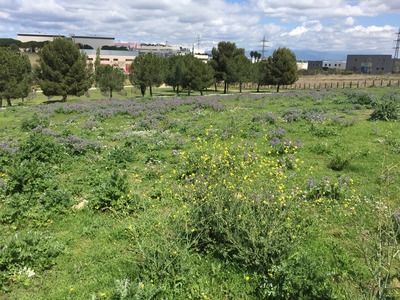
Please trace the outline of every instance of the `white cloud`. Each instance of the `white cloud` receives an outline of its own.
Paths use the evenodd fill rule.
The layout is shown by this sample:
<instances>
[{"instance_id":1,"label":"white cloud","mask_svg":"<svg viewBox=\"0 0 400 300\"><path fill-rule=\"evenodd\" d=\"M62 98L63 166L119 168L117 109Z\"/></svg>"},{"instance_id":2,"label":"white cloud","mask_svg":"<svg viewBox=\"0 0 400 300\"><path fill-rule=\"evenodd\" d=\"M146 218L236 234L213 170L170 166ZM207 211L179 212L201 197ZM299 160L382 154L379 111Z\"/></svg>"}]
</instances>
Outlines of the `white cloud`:
<instances>
[{"instance_id":1,"label":"white cloud","mask_svg":"<svg viewBox=\"0 0 400 300\"><path fill-rule=\"evenodd\" d=\"M269 49L282 45L295 49L334 50L355 49L359 47L366 49L377 48L377 39L380 47L391 50L393 37L398 28L392 24L383 25L374 24L374 17L386 13L396 14L400 12L400 0L364 0L358 1L332 0L328 2L319 0L250 0L243 2L229 3L224 0L137 0L133 1L119 0L0 0L0 28L18 28L19 33L45 32L55 34L65 34L113 36L118 40L137 42L163 42L178 43L192 48L200 35L201 48L209 49L220 41L231 41L248 50L260 50L262 45L261 41L264 35L268 41ZM370 24L360 23L359 16L370 16Z\"/></svg>"},{"instance_id":2,"label":"white cloud","mask_svg":"<svg viewBox=\"0 0 400 300\"><path fill-rule=\"evenodd\" d=\"M351 26L354 25L355 21L356 20L352 17L347 17L345 20L344 24L347 25Z\"/></svg>"}]
</instances>

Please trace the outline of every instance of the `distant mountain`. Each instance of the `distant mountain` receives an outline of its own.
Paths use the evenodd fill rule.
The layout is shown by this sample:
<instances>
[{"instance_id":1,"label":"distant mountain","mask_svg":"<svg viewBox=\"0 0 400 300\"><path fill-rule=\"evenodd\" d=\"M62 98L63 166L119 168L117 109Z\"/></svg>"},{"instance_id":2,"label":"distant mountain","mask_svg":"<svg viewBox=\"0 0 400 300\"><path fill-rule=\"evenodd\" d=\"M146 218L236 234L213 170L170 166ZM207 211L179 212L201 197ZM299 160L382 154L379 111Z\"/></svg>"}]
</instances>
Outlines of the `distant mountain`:
<instances>
[{"instance_id":1,"label":"distant mountain","mask_svg":"<svg viewBox=\"0 0 400 300\"><path fill-rule=\"evenodd\" d=\"M390 53L375 52L367 50L360 50L338 51L319 51L308 49L303 50L291 50L295 53L297 61L347 61L347 54L388 54L392 54ZM267 57L273 54L270 50L265 53L266 58ZM250 58L250 51L246 51L246 56ZM211 55L211 51L206 51L207 54Z\"/></svg>"},{"instance_id":2,"label":"distant mountain","mask_svg":"<svg viewBox=\"0 0 400 300\"><path fill-rule=\"evenodd\" d=\"M348 53L343 51L337 51L327 52L311 50L293 50L296 56L297 60L312 61L312 60L317 61L317 60L324 61L346 61Z\"/></svg>"}]
</instances>

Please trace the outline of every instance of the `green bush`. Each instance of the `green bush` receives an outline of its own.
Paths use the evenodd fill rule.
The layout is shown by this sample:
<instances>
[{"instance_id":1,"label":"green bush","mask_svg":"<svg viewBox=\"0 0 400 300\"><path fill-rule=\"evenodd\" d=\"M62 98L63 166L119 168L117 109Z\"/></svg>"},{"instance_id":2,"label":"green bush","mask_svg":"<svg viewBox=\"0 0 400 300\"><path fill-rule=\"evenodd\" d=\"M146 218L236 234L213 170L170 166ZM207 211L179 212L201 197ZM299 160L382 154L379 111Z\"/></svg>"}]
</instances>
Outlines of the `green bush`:
<instances>
[{"instance_id":1,"label":"green bush","mask_svg":"<svg viewBox=\"0 0 400 300\"><path fill-rule=\"evenodd\" d=\"M398 120L400 113L400 98L398 93L389 93L382 96L380 100L375 102L373 105L374 111L370 116L370 120L377 121L375 120L387 121Z\"/></svg>"},{"instance_id":2,"label":"green bush","mask_svg":"<svg viewBox=\"0 0 400 300\"><path fill-rule=\"evenodd\" d=\"M347 166L350 164L351 160L350 156L346 154L340 153L335 153L331 155L327 165L329 168L335 171L341 171Z\"/></svg>"},{"instance_id":3,"label":"green bush","mask_svg":"<svg viewBox=\"0 0 400 300\"><path fill-rule=\"evenodd\" d=\"M48 126L50 122L49 122L48 118L40 116L36 113L34 115L29 118L22 120L21 125L21 129L24 131L29 131L36 128L40 126L45 127L47 127Z\"/></svg>"},{"instance_id":4,"label":"green bush","mask_svg":"<svg viewBox=\"0 0 400 300\"><path fill-rule=\"evenodd\" d=\"M54 264L55 258L63 252L64 246L49 235L41 232L33 231L27 231L27 232L15 234L9 237L0 237L1 244L0 249L0 288L4 290L9 289L9 284L12 282L17 283L21 281L25 284L33 277L40 275L43 270L51 268Z\"/></svg>"},{"instance_id":5,"label":"green bush","mask_svg":"<svg viewBox=\"0 0 400 300\"><path fill-rule=\"evenodd\" d=\"M117 169L113 169L110 174L106 177L102 176L98 178L99 181L93 192L91 196L90 203L91 207L97 210L104 211L109 210L113 210L125 213L130 213L135 211L139 203L136 195L133 195L130 191L127 174Z\"/></svg>"},{"instance_id":6,"label":"green bush","mask_svg":"<svg viewBox=\"0 0 400 300\"><path fill-rule=\"evenodd\" d=\"M64 157L63 147L59 143L55 141L53 137L47 135L41 132L32 132L26 141L22 142L19 148L18 154L18 158L20 161L27 160L40 162L52 164L56 164L62 161Z\"/></svg>"}]
</instances>

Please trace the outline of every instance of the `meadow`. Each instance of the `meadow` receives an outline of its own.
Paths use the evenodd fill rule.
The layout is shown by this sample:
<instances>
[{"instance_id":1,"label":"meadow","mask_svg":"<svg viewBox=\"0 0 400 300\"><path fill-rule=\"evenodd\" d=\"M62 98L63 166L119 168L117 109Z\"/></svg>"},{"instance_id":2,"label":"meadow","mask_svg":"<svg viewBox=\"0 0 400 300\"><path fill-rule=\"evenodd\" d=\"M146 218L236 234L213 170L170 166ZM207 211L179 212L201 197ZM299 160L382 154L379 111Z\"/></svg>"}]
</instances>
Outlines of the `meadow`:
<instances>
[{"instance_id":1,"label":"meadow","mask_svg":"<svg viewBox=\"0 0 400 300\"><path fill-rule=\"evenodd\" d=\"M289 90L279 93L252 93L174 97L168 89L159 90L157 98L137 98L135 89L129 88L114 99L108 99L94 90L87 96L62 102L39 95L0 112L0 299L400 299L400 165L400 124L392 119L398 112L400 89L396 87L371 87L362 89L343 89Z\"/></svg>"}]
</instances>

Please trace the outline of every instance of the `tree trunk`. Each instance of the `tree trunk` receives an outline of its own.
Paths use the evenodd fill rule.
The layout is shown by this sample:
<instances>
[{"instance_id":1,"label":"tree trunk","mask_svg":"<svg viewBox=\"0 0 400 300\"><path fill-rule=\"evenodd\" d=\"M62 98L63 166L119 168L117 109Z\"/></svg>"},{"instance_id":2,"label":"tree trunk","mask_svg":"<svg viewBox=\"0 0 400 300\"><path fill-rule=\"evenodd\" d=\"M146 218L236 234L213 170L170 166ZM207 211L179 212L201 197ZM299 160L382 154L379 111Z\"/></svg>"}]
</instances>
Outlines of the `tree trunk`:
<instances>
[{"instance_id":1,"label":"tree trunk","mask_svg":"<svg viewBox=\"0 0 400 300\"><path fill-rule=\"evenodd\" d=\"M239 85L239 92L242 93L242 82L240 82Z\"/></svg>"},{"instance_id":2,"label":"tree trunk","mask_svg":"<svg viewBox=\"0 0 400 300\"><path fill-rule=\"evenodd\" d=\"M215 92L217 92L217 83L215 81Z\"/></svg>"},{"instance_id":3,"label":"tree trunk","mask_svg":"<svg viewBox=\"0 0 400 300\"><path fill-rule=\"evenodd\" d=\"M180 85L176 86L176 94L179 95L179 86ZM175 91L175 86L174 89Z\"/></svg>"},{"instance_id":4,"label":"tree trunk","mask_svg":"<svg viewBox=\"0 0 400 300\"><path fill-rule=\"evenodd\" d=\"M189 87L188 90L187 95L190 96L190 92L191 92Z\"/></svg>"},{"instance_id":5,"label":"tree trunk","mask_svg":"<svg viewBox=\"0 0 400 300\"><path fill-rule=\"evenodd\" d=\"M260 83L258 83L257 86L257 94L260 90Z\"/></svg>"},{"instance_id":6,"label":"tree trunk","mask_svg":"<svg viewBox=\"0 0 400 300\"><path fill-rule=\"evenodd\" d=\"M8 97L6 98L8 106L12 106L11 99L12 98Z\"/></svg>"},{"instance_id":7,"label":"tree trunk","mask_svg":"<svg viewBox=\"0 0 400 300\"><path fill-rule=\"evenodd\" d=\"M153 96L152 91L152 86L149 87L150 93L151 98Z\"/></svg>"},{"instance_id":8,"label":"tree trunk","mask_svg":"<svg viewBox=\"0 0 400 300\"><path fill-rule=\"evenodd\" d=\"M67 95L63 95L62 102L66 102L67 100Z\"/></svg>"},{"instance_id":9,"label":"tree trunk","mask_svg":"<svg viewBox=\"0 0 400 300\"><path fill-rule=\"evenodd\" d=\"M279 91L280 85L278 83L277 88L277 93L279 93Z\"/></svg>"},{"instance_id":10,"label":"tree trunk","mask_svg":"<svg viewBox=\"0 0 400 300\"><path fill-rule=\"evenodd\" d=\"M144 85L140 85L140 90L143 98L145 96L146 86Z\"/></svg>"},{"instance_id":11,"label":"tree trunk","mask_svg":"<svg viewBox=\"0 0 400 300\"><path fill-rule=\"evenodd\" d=\"M2 100L3 100L0 96L0 108L2 108Z\"/></svg>"},{"instance_id":12,"label":"tree trunk","mask_svg":"<svg viewBox=\"0 0 400 300\"><path fill-rule=\"evenodd\" d=\"M224 81L224 92L222 93L226 94L227 92L227 83L228 82Z\"/></svg>"},{"instance_id":13,"label":"tree trunk","mask_svg":"<svg viewBox=\"0 0 400 300\"><path fill-rule=\"evenodd\" d=\"M203 91L201 89L200 92L201 96L203 96Z\"/></svg>"},{"instance_id":14,"label":"tree trunk","mask_svg":"<svg viewBox=\"0 0 400 300\"><path fill-rule=\"evenodd\" d=\"M114 90L110 89L110 100L113 96L113 91Z\"/></svg>"}]
</instances>

